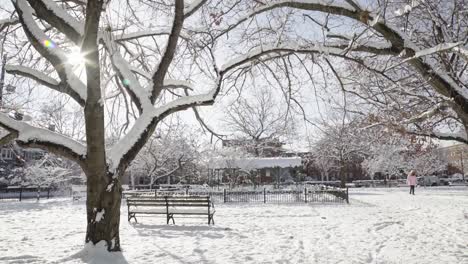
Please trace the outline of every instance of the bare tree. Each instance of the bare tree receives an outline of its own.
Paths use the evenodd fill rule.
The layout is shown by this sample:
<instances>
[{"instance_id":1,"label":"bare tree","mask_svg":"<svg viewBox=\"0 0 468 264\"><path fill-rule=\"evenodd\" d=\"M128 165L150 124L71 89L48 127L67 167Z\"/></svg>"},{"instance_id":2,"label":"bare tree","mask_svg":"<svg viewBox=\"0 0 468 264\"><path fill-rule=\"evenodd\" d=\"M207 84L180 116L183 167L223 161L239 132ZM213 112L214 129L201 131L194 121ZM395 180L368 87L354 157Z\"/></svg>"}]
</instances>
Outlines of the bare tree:
<instances>
[{"instance_id":1,"label":"bare tree","mask_svg":"<svg viewBox=\"0 0 468 264\"><path fill-rule=\"evenodd\" d=\"M371 178L377 173L406 177L407 173L411 170L416 170L421 175L427 175L436 173L444 170L447 166L448 162L440 157L436 150L437 146L430 138L417 137L413 135L388 134L388 136L380 138L380 140L375 142L370 148L362 165L368 172Z\"/></svg>"},{"instance_id":2,"label":"bare tree","mask_svg":"<svg viewBox=\"0 0 468 264\"><path fill-rule=\"evenodd\" d=\"M314 153L314 159L316 164L320 166L326 176L328 176L329 171L332 169L338 170L341 182L341 187L345 187L347 181L346 166L348 164L357 162L365 157L369 148L373 143L373 139L361 130L361 120L356 117L352 118L340 118L336 119L331 118L325 121L321 126L322 135L320 139L316 142L312 148Z\"/></svg>"},{"instance_id":3,"label":"bare tree","mask_svg":"<svg viewBox=\"0 0 468 264\"><path fill-rule=\"evenodd\" d=\"M265 88L260 88L255 90L252 98L248 98L240 97L225 110L226 119L223 121L227 127L234 134L235 140L248 151L252 153L256 156L262 156L267 155L266 149L274 147L281 147L281 140L288 136L294 135L294 120L293 113L287 111L287 106L282 105L276 100L272 90Z\"/></svg>"},{"instance_id":4,"label":"bare tree","mask_svg":"<svg viewBox=\"0 0 468 264\"><path fill-rule=\"evenodd\" d=\"M144 177L148 177L150 186L152 186L157 180L166 179L170 184L170 178L181 174L177 172L182 172L192 164L196 163L200 155L198 151L199 146L196 139L199 135L195 131L185 124L179 122L180 120L174 124L169 124L164 128L157 129L155 133L149 140L137 156L130 166L129 170L134 174L138 174Z\"/></svg>"}]
</instances>

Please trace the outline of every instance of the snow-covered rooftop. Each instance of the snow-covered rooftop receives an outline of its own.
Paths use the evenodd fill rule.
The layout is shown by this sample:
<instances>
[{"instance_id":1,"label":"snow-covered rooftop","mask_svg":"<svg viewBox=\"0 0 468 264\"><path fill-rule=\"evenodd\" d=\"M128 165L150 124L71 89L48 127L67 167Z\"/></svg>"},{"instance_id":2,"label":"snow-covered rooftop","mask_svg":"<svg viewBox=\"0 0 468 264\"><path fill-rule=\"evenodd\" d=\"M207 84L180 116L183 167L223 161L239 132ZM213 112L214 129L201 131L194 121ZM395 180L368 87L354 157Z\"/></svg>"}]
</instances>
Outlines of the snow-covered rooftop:
<instances>
[{"instance_id":1,"label":"snow-covered rooftop","mask_svg":"<svg viewBox=\"0 0 468 264\"><path fill-rule=\"evenodd\" d=\"M222 159L218 159L214 160L213 165L212 163L213 168L219 169L224 168L238 168L247 170L248 169L254 169L269 168L278 167L282 168L293 167L301 166L301 157L278 157L276 158L236 158L228 159L230 158Z\"/></svg>"}]
</instances>

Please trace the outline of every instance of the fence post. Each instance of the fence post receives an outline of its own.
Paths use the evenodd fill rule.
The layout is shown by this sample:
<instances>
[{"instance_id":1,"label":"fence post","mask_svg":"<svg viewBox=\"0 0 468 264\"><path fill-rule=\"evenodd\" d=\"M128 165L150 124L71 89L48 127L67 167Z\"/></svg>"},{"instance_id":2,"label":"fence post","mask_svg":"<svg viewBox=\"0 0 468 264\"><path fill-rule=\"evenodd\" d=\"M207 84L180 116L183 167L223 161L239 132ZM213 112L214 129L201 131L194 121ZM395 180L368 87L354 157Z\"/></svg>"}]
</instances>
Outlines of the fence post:
<instances>
[{"instance_id":1,"label":"fence post","mask_svg":"<svg viewBox=\"0 0 468 264\"><path fill-rule=\"evenodd\" d=\"M38 186L37 189L37 201L41 200L40 199L40 186Z\"/></svg>"},{"instance_id":2,"label":"fence post","mask_svg":"<svg viewBox=\"0 0 468 264\"><path fill-rule=\"evenodd\" d=\"M49 199L50 195L50 185L47 190L47 199Z\"/></svg>"},{"instance_id":3,"label":"fence post","mask_svg":"<svg viewBox=\"0 0 468 264\"><path fill-rule=\"evenodd\" d=\"M304 187L304 198L306 204L307 202L307 187Z\"/></svg>"},{"instance_id":4,"label":"fence post","mask_svg":"<svg viewBox=\"0 0 468 264\"><path fill-rule=\"evenodd\" d=\"M349 205L349 194L348 189L349 189L347 186L346 191L346 201Z\"/></svg>"},{"instance_id":5,"label":"fence post","mask_svg":"<svg viewBox=\"0 0 468 264\"><path fill-rule=\"evenodd\" d=\"M226 202L226 189L223 189L223 200L225 204Z\"/></svg>"},{"instance_id":6,"label":"fence post","mask_svg":"<svg viewBox=\"0 0 468 264\"><path fill-rule=\"evenodd\" d=\"M264 186L263 191L263 195L264 193L263 197L264 195L264 203L266 203L266 189Z\"/></svg>"},{"instance_id":7,"label":"fence post","mask_svg":"<svg viewBox=\"0 0 468 264\"><path fill-rule=\"evenodd\" d=\"M20 187L20 192L19 201L22 201L22 194L23 186Z\"/></svg>"}]
</instances>

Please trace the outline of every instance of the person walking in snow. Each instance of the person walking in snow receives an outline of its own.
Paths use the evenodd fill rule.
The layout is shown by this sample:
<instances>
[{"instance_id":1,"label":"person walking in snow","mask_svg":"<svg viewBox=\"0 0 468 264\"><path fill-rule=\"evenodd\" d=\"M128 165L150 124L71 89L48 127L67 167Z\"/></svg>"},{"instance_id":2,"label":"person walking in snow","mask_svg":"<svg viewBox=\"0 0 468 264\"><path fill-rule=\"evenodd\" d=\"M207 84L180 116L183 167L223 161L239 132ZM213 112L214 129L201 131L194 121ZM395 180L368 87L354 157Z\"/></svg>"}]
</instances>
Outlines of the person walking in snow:
<instances>
[{"instance_id":1,"label":"person walking in snow","mask_svg":"<svg viewBox=\"0 0 468 264\"><path fill-rule=\"evenodd\" d=\"M413 194L414 196L415 185L416 187L417 181L416 172L413 170L411 170L407 177L407 184L410 185L410 194Z\"/></svg>"}]
</instances>

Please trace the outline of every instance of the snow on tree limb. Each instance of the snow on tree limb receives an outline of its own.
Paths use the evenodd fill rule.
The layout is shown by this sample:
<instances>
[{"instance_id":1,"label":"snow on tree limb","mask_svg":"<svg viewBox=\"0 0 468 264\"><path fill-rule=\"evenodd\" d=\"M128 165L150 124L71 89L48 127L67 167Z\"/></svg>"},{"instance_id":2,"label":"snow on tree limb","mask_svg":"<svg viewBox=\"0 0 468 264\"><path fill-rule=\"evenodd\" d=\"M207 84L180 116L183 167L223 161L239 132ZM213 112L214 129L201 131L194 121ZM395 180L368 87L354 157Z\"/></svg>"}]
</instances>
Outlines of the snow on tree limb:
<instances>
[{"instance_id":1,"label":"snow on tree limb","mask_svg":"<svg viewBox=\"0 0 468 264\"><path fill-rule=\"evenodd\" d=\"M12 141L17 138L17 133L13 132L7 132L4 134L0 135L0 146L10 143Z\"/></svg>"},{"instance_id":2,"label":"snow on tree limb","mask_svg":"<svg viewBox=\"0 0 468 264\"><path fill-rule=\"evenodd\" d=\"M450 51L452 50L455 51L455 47L456 48L463 44L463 40L458 42L452 43L442 43L430 48L425 49L421 50L415 52L414 56L407 58L395 65L391 67L385 70L389 70L409 61L412 60L431 55L438 53Z\"/></svg>"},{"instance_id":3,"label":"snow on tree limb","mask_svg":"<svg viewBox=\"0 0 468 264\"><path fill-rule=\"evenodd\" d=\"M427 120L432 117L439 114L449 107L447 103L439 103L427 111L424 112L418 115L407 119L402 122L404 124L410 124Z\"/></svg>"},{"instance_id":4,"label":"snow on tree limb","mask_svg":"<svg viewBox=\"0 0 468 264\"><path fill-rule=\"evenodd\" d=\"M59 86L59 82L53 78L47 75L40 71L32 69L33 68L26 67L19 65L6 65L5 69L8 73L12 74L16 74L33 79L37 81L46 86L51 87Z\"/></svg>"},{"instance_id":5,"label":"snow on tree limb","mask_svg":"<svg viewBox=\"0 0 468 264\"><path fill-rule=\"evenodd\" d=\"M227 62L221 66L221 72L227 71L244 63L249 62L262 56L267 55L271 53L286 53L290 52L297 53L317 53L342 57L345 57L345 50L348 46L347 44L337 45L330 44L326 46L321 44L316 44L310 45L300 46L295 43L286 43L278 46L274 45L270 46L265 46L253 49L244 56L240 56L234 59ZM380 48L371 46L358 45L356 44L350 51L358 51L382 54L393 54L392 50L384 47Z\"/></svg>"},{"instance_id":6,"label":"snow on tree limb","mask_svg":"<svg viewBox=\"0 0 468 264\"><path fill-rule=\"evenodd\" d=\"M192 0L192 2L184 7L184 17L186 18L192 15L208 1L206 0Z\"/></svg>"},{"instance_id":7,"label":"snow on tree limb","mask_svg":"<svg viewBox=\"0 0 468 264\"><path fill-rule=\"evenodd\" d=\"M141 112L146 108L152 108L153 106L150 100L150 95L149 91L143 88L140 84L134 73L132 71L133 68L130 65L121 55L115 44L112 40L110 32L104 32L102 38L103 42L110 55L111 60L114 68L120 79L125 87L129 93L132 99L135 103Z\"/></svg>"},{"instance_id":8,"label":"snow on tree limb","mask_svg":"<svg viewBox=\"0 0 468 264\"><path fill-rule=\"evenodd\" d=\"M62 82L59 82L53 78L50 77L42 72L26 67L18 65L6 65L6 72L10 74L23 76L32 79L40 84L52 89L61 93L65 93L71 97L82 106L84 106L85 99L80 97L75 91L70 89L68 85L66 85Z\"/></svg>"},{"instance_id":9,"label":"snow on tree limb","mask_svg":"<svg viewBox=\"0 0 468 264\"><path fill-rule=\"evenodd\" d=\"M74 74L72 65L68 64L66 54L50 39L44 33L35 22L33 16L33 9L28 5L26 0L18 0L14 4L24 31L35 49L45 58L51 62L62 81L84 100L87 98L87 93L85 84Z\"/></svg>"},{"instance_id":10,"label":"snow on tree limb","mask_svg":"<svg viewBox=\"0 0 468 264\"><path fill-rule=\"evenodd\" d=\"M7 116L6 114L0 113L0 126L16 136L16 141L21 144L37 146L51 151L57 153L62 154L79 162L86 157L86 147L80 143L72 139L45 129L35 127L24 122L17 121Z\"/></svg>"},{"instance_id":11,"label":"snow on tree limb","mask_svg":"<svg viewBox=\"0 0 468 264\"><path fill-rule=\"evenodd\" d=\"M67 11L58 6L56 3L51 0L27 0L31 6L35 11L37 16L46 21L57 29L64 34L77 45L81 44L80 42L84 33L84 24L80 22L67 13Z\"/></svg>"},{"instance_id":12,"label":"snow on tree limb","mask_svg":"<svg viewBox=\"0 0 468 264\"><path fill-rule=\"evenodd\" d=\"M194 90L194 88L192 84L190 82L181 80L165 79L164 82L163 87L166 89L181 88L189 90Z\"/></svg>"},{"instance_id":13,"label":"snow on tree limb","mask_svg":"<svg viewBox=\"0 0 468 264\"><path fill-rule=\"evenodd\" d=\"M166 79L165 79L163 84L163 88L165 89L184 88L182 89L194 90L193 86L190 82L182 80ZM151 80L152 76L150 74L143 70L139 68L129 65L131 71L147 79L147 80Z\"/></svg>"},{"instance_id":14,"label":"snow on tree limb","mask_svg":"<svg viewBox=\"0 0 468 264\"><path fill-rule=\"evenodd\" d=\"M12 18L8 19L0 19L0 32L4 31L2 30L8 27L9 26L11 26L19 23L19 20L16 18Z\"/></svg>"},{"instance_id":15,"label":"snow on tree limb","mask_svg":"<svg viewBox=\"0 0 468 264\"><path fill-rule=\"evenodd\" d=\"M466 144L468 144L468 137L464 134L447 133L432 131L434 132L429 132L410 130L405 130L406 133L418 136L425 136L442 140L451 140L459 142Z\"/></svg>"}]
</instances>

